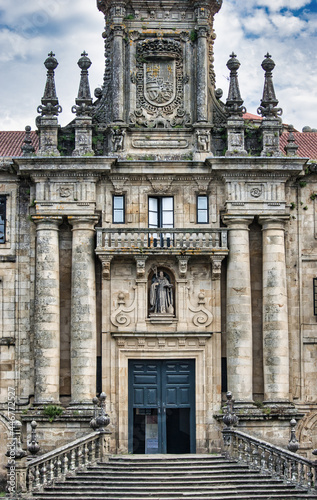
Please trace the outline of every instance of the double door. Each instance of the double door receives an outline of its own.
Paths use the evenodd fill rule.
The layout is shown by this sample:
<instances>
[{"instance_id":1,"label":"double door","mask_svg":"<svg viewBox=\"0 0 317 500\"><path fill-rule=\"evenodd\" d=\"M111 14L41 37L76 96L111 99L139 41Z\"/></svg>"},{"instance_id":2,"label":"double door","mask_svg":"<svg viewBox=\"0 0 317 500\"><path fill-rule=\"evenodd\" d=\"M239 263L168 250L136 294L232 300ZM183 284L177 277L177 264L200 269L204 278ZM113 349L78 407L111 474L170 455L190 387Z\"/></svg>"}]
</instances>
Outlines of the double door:
<instances>
[{"instance_id":1,"label":"double door","mask_svg":"<svg viewBox=\"0 0 317 500\"><path fill-rule=\"evenodd\" d=\"M136 454L173 453L195 453L195 360L129 360L129 451Z\"/></svg>"}]
</instances>

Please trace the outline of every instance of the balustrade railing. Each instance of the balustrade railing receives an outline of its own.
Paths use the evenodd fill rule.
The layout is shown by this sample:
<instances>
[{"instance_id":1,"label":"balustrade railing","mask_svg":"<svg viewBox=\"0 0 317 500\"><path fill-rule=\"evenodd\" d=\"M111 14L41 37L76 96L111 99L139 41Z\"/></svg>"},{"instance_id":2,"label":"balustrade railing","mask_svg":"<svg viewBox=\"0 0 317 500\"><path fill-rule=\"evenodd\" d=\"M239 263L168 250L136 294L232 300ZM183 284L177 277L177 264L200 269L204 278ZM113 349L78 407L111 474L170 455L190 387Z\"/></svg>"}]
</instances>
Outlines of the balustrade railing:
<instances>
[{"instance_id":1,"label":"balustrade railing","mask_svg":"<svg viewBox=\"0 0 317 500\"><path fill-rule=\"evenodd\" d=\"M44 487L53 483L55 479L64 480L66 476L79 470L84 469L89 465L101 460L104 454L105 440L108 436L108 434L97 431L74 441L66 445L56 449L28 462L26 470L26 488L29 493L42 490Z\"/></svg>"},{"instance_id":2,"label":"balustrade railing","mask_svg":"<svg viewBox=\"0 0 317 500\"><path fill-rule=\"evenodd\" d=\"M97 250L111 251L129 249L158 250L167 249L183 251L184 250L192 251L197 250L208 251L216 249L220 249L227 250L227 229L190 229L160 228L150 229L146 228L134 229L119 229L97 228Z\"/></svg>"},{"instance_id":3,"label":"balustrade railing","mask_svg":"<svg viewBox=\"0 0 317 500\"><path fill-rule=\"evenodd\" d=\"M285 484L292 484L307 490L312 491L317 495L317 462L314 462L282 448L275 446L230 427L223 429L224 445L224 453L227 458L234 459L246 464L252 469L259 470L262 474L267 473L278 479L282 479Z\"/></svg>"}]
</instances>

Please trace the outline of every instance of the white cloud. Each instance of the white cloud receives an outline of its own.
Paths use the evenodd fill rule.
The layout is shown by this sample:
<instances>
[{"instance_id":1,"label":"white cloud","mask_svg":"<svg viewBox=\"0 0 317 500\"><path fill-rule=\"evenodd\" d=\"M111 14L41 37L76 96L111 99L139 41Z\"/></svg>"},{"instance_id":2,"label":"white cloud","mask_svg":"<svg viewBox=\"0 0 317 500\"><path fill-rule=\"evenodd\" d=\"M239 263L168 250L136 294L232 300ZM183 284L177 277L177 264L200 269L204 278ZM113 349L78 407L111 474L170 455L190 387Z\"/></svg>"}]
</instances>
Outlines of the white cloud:
<instances>
[{"instance_id":1,"label":"white cloud","mask_svg":"<svg viewBox=\"0 0 317 500\"><path fill-rule=\"evenodd\" d=\"M286 9L295 10L300 9L311 3L311 0L256 0L256 5L260 6L264 6L268 8L272 11L278 11L282 9Z\"/></svg>"}]
</instances>

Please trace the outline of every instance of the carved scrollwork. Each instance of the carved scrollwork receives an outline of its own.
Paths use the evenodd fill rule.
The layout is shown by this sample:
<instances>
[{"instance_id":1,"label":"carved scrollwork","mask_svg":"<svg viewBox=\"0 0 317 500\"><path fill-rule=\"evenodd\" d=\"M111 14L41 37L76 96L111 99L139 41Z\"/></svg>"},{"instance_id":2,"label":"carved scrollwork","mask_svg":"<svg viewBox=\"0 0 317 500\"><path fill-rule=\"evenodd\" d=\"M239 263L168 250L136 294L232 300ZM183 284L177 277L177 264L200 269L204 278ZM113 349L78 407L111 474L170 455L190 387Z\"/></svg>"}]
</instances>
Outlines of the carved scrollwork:
<instances>
[{"instance_id":1,"label":"carved scrollwork","mask_svg":"<svg viewBox=\"0 0 317 500\"><path fill-rule=\"evenodd\" d=\"M136 295L133 301L129 307L125 307L126 302L125 299L125 295L122 291L118 295L118 305L119 307L115 310L111 316L111 323L118 328L122 328L127 327L130 325L132 319L130 314L135 310L136 302ZM135 291L135 286L134 289Z\"/></svg>"},{"instance_id":2,"label":"carved scrollwork","mask_svg":"<svg viewBox=\"0 0 317 500\"><path fill-rule=\"evenodd\" d=\"M198 294L198 307L194 307L190 302L190 300L188 300L189 306L189 310L194 313L195 313L192 319L193 324L197 327L207 327L211 324L213 320L213 316L211 312L205 307L205 296L204 292L202 292Z\"/></svg>"}]
</instances>

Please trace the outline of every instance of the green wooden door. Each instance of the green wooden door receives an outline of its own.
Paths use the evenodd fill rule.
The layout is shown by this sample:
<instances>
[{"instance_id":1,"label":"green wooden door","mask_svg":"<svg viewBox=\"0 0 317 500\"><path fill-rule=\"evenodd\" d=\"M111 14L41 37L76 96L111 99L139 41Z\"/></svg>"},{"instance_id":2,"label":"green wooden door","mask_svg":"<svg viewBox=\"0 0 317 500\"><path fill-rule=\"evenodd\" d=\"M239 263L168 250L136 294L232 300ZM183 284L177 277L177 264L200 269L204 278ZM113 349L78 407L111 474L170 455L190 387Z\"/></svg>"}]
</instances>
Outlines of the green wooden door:
<instances>
[{"instance_id":1,"label":"green wooden door","mask_svg":"<svg viewBox=\"0 0 317 500\"><path fill-rule=\"evenodd\" d=\"M134 453L195 453L196 442L195 429L195 360L129 360L129 452Z\"/></svg>"}]
</instances>

